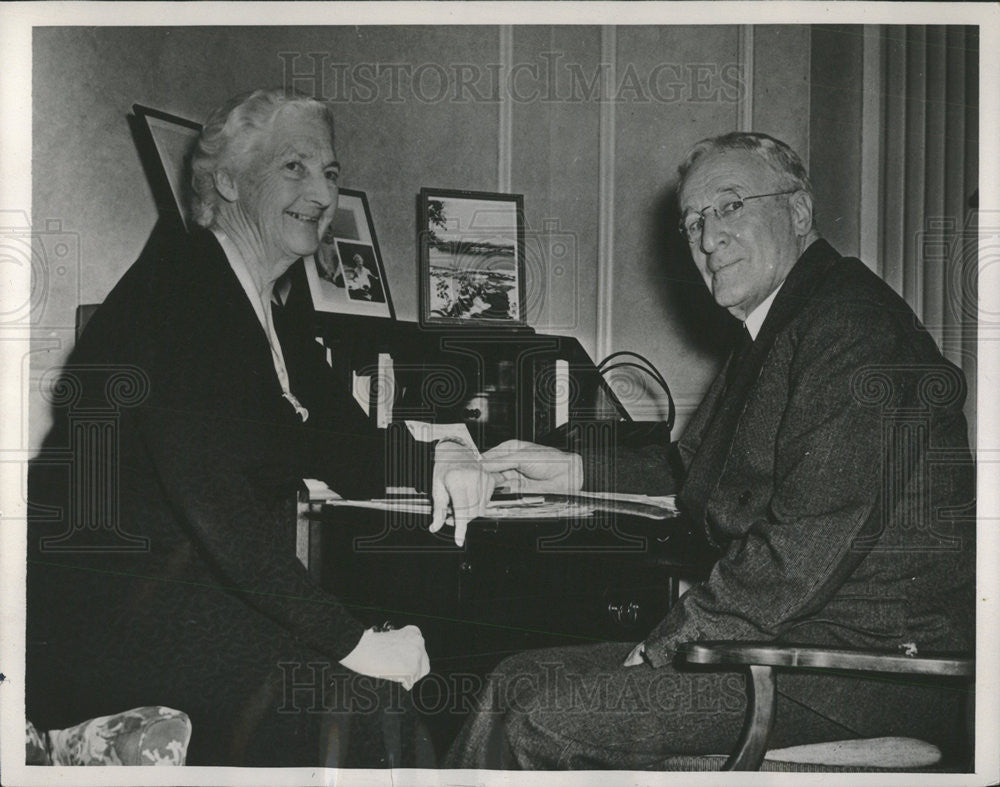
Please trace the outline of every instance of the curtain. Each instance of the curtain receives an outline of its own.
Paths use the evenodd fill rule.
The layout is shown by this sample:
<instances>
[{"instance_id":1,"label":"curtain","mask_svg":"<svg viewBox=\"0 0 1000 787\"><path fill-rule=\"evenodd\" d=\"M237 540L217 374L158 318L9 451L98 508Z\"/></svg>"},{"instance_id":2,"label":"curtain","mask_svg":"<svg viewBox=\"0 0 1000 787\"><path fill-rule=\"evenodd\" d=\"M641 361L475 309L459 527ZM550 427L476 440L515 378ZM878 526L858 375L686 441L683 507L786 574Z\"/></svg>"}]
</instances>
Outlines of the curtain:
<instances>
[{"instance_id":1,"label":"curtain","mask_svg":"<svg viewBox=\"0 0 1000 787\"><path fill-rule=\"evenodd\" d=\"M907 300L948 358L962 368L970 385L966 411L970 424L970 439L975 446L978 234L978 28L973 26L884 26L881 31L881 77L882 81L879 274Z\"/></svg>"}]
</instances>

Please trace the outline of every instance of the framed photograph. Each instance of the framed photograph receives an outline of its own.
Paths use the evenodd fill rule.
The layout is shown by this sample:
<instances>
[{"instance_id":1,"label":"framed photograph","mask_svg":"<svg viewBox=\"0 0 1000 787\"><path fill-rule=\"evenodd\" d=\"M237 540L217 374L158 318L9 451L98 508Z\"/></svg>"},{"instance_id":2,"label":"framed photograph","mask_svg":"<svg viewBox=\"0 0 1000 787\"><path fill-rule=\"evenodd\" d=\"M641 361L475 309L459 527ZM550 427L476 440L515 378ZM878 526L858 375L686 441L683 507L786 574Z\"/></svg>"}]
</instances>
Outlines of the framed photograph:
<instances>
[{"instance_id":1,"label":"framed photograph","mask_svg":"<svg viewBox=\"0 0 1000 787\"><path fill-rule=\"evenodd\" d=\"M317 311L380 317L395 319L395 313L366 195L363 191L341 188L339 194L338 207L315 255L304 262L314 307Z\"/></svg>"},{"instance_id":2,"label":"framed photograph","mask_svg":"<svg viewBox=\"0 0 1000 787\"><path fill-rule=\"evenodd\" d=\"M477 327L501 326L525 327L525 274L523 196L518 194L504 194L423 188L419 194L418 221L420 260L420 324Z\"/></svg>"},{"instance_id":3,"label":"framed photograph","mask_svg":"<svg viewBox=\"0 0 1000 787\"><path fill-rule=\"evenodd\" d=\"M186 230L190 230L192 226L189 209L190 184L187 177L187 162L202 127L199 123L139 104L133 104L133 111L137 120L138 130L147 147L145 164L158 208L163 216L180 220Z\"/></svg>"}]
</instances>

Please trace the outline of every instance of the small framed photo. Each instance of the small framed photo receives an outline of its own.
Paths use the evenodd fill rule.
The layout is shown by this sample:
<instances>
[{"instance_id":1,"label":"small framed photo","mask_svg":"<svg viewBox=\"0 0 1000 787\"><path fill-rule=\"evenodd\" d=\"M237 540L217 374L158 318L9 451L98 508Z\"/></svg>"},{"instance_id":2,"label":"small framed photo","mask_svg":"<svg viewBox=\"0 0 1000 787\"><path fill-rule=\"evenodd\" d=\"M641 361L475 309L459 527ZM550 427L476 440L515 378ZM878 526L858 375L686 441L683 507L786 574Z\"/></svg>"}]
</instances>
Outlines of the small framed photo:
<instances>
[{"instance_id":1,"label":"small framed photo","mask_svg":"<svg viewBox=\"0 0 1000 787\"><path fill-rule=\"evenodd\" d=\"M526 327L523 195L423 188L420 193L418 207L418 227L420 258L420 321L422 325L481 327Z\"/></svg>"},{"instance_id":2,"label":"small framed photo","mask_svg":"<svg viewBox=\"0 0 1000 787\"><path fill-rule=\"evenodd\" d=\"M317 251L311 259L304 261L313 304L317 311L380 317L395 319L395 314L366 194L362 191L342 188L339 193L338 207Z\"/></svg>"},{"instance_id":3,"label":"small framed photo","mask_svg":"<svg viewBox=\"0 0 1000 787\"><path fill-rule=\"evenodd\" d=\"M147 149L145 156L156 203L161 215L180 220L186 230L192 230L192 222L189 211L190 183L188 179L188 160L202 128L201 124L166 112L134 103L133 111L138 123L138 128Z\"/></svg>"}]
</instances>

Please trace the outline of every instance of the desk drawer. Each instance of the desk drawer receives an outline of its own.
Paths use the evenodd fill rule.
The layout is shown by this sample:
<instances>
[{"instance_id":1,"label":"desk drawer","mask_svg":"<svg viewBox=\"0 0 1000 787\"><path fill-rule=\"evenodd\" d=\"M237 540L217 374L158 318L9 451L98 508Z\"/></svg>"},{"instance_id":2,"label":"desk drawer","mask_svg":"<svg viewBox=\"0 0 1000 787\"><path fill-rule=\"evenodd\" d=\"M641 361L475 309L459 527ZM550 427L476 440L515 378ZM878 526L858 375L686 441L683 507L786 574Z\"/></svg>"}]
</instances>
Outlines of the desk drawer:
<instances>
[{"instance_id":1,"label":"desk drawer","mask_svg":"<svg viewBox=\"0 0 1000 787\"><path fill-rule=\"evenodd\" d=\"M495 662L505 653L536 647L641 638L668 612L678 573L698 572L697 550L680 522L621 517L580 520L479 520L471 524L464 549L454 547L449 530L430 535L427 516L401 515L360 509L332 508L325 511L321 542L321 583L352 607L358 618L369 624L391 619L397 624L412 623L421 626L430 652L458 660L478 654L495 654Z\"/></svg>"}]
</instances>

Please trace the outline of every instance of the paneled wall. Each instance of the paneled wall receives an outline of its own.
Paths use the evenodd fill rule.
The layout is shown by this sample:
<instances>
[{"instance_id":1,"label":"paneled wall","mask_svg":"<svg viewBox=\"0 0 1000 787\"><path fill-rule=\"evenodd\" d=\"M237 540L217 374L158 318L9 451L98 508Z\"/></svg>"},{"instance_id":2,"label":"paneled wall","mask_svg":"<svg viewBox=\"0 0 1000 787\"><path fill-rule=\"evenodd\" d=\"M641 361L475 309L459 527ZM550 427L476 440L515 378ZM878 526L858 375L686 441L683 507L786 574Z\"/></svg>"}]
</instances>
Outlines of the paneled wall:
<instances>
[{"instance_id":1,"label":"paneled wall","mask_svg":"<svg viewBox=\"0 0 1000 787\"><path fill-rule=\"evenodd\" d=\"M36 228L53 219L79 243L79 265L62 278L50 274L38 333L51 343L31 357L33 375L62 361L71 343L75 305L100 301L138 255L156 222L156 210L125 119L134 101L198 120L229 95L252 87L287 84L334 101L338 122L337 151L344 165L343 184L368 192L399 318L417 318L415 196L421 186L524 192L528 218L528 318L538 330L576 335L593 356L626 348L645 354L665 374L680 402L679 427L686 420L725 352L727 317L714 308L677 236L673 190L676 164L690 144L705 136L749 125L787 140L809 158L811 105L817 101L815 68L810 71L811 30L807 26L718 27L590 27L586 26L237 28L56 28L36 30L33 46L33 217ZM666 409L658 398L637 393L628 404L637 417L659 418ZM48 424L43 404L32 400L31 439L36 446Z\"/></svg>"},{"instance_id":2,"label":"paneled wall","mask_svg":"<svg viewBox=\"0 0 1000 787\"><path fill-rule=\"evenodd\" d=\"M860 256L861 185L864 93L864 27L857 25L818 25L813 27L811 38L811 93L814 99L810 104L810 123L812 128L810 157L811 169L810 174L817 200L816 221L822 234L844 255ZM875 260L865 260L872 267Z\"/></svg>"}]
</instances>

